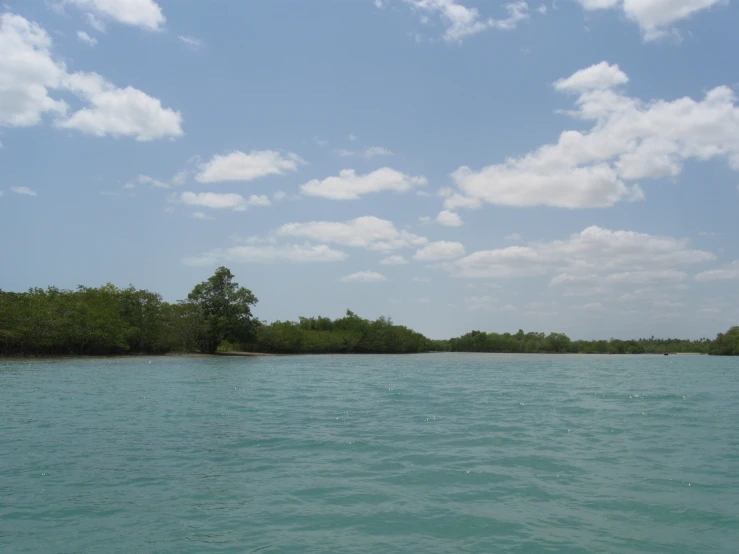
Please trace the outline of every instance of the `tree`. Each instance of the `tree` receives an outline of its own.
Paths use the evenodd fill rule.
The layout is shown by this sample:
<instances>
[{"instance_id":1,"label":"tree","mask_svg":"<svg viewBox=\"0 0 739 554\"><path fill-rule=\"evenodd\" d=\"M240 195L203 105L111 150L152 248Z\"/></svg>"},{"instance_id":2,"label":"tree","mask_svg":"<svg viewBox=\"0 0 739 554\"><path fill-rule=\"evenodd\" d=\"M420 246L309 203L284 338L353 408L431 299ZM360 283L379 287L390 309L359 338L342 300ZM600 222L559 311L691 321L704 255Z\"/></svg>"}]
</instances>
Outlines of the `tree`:
<instances>
[{"instance_id":1,"label":"tree","mask_svg":"<svg viewBox=\"0 0 739 554\"><path fill-rule=\"evenodd\" d=\"M188 296L187 303L193 305L203 324L197 326L197 344L200 351L204 353L215 353L219 345L225 340L241 343L246 342L252 338L256 326L256 322L251 313L251 306L255 305L258 301L251 290L241 287L233 280L234 276L228 268L222 266L218 268L208 280L196 285Z\"/></svg>"}]
</instances>

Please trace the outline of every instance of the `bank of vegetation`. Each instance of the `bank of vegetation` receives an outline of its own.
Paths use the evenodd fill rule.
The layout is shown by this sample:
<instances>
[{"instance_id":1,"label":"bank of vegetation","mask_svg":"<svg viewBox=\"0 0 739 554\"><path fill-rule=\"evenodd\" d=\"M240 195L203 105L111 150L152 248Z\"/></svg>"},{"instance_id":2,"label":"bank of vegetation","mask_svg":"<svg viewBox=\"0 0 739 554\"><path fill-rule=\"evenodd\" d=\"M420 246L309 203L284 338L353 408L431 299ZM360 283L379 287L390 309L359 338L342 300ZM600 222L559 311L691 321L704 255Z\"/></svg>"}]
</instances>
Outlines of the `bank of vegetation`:
<instances>
[{"instance_id":1,"label":"bank of vegetation","mask_svg":"<svg viewBox=\"0 0 739 554\"><path fill-rule=\"evenodd\" d=\"M52 356L76 355L162 354L172 352L197 352L210 354L232 350L282 354L361 353L401 354L438 351L461 352L638 354L645 353L698 353L722 355L739 355L739 327L734 327L712 339L690 340L649 338L633 340L616 339L593 341L572 340L563 333L490 333L474 331L450 340L432 340L385 317L372 321L362 318L349 310L342 318L313 317L290 321L263 322L254 317L251 310L258 300L251 291L238 285L228 268L221 267L206 281L195 286L186 299L175 303L164 302L159 294L130 287L121 289L109 284L98 288L80 287L70 290L36 288L22 293L0 291L0 356L29 355Z\"/></svg>"}]
</instances>

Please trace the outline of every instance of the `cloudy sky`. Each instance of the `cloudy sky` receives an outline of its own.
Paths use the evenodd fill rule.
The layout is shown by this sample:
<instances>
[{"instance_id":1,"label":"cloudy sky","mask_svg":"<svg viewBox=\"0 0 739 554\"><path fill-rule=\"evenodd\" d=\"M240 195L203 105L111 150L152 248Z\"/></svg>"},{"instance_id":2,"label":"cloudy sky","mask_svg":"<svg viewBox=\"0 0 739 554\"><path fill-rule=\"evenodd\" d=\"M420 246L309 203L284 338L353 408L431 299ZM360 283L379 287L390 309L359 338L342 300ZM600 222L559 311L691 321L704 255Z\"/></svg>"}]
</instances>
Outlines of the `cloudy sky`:
<instances>
[{"instance_id":1,"label":"cloudy sky","mask_svg":"<svg viewBox=\"0 0 739 554\"><path fill-rule=\"evenodd\" d=\"M739 322L739 72L737 68L739 5L729 0L561 0L539 3L468 0L276 0L185 2L177 0L7 0L0 8L0 289L115 283L160 291L168 301L178 299L224 264L261 299L256 314L267 321L319 314L337 317L349 308L369 318L385 314L436 339L469 331L559 330L573 337L708 336Z\"/></svg>"}]
</instances>

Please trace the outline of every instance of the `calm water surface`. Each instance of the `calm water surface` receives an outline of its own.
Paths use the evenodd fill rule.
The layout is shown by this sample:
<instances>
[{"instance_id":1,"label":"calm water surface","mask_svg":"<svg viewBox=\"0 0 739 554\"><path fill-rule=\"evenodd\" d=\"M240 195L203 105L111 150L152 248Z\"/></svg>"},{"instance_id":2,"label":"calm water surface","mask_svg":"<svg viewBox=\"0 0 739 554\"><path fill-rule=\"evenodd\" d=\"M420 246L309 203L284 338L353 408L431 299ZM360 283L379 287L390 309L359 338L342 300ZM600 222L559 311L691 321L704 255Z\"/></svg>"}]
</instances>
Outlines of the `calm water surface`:
<instances>
[{"instance_id":1,"label":"calm water surface","mask_svg":"<svg viewBox=\"0 0 739 554\"><path fill-rule=\"evenodd\" d=\"M493 552L736 553L739 548L739 360L697 356L529 356L440 354L375 357L214 358L182 357L43 361L0 361L0 551L4 553L141 552L376 552Z\"/></svg>"}]
</instances>

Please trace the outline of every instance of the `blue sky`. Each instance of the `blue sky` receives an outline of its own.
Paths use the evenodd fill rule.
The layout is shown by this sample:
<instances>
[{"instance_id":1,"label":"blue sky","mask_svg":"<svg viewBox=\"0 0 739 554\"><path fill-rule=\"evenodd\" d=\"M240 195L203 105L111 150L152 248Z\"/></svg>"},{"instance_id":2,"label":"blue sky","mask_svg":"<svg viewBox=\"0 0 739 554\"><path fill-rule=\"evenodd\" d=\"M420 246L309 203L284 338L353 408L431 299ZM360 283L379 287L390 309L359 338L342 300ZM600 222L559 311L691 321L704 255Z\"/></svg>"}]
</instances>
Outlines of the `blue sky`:
<instances>
[{"instance_id":1,"label":"blue sky","mask_svg":"<svg viewBox=\"0 0 739 554\"><path fill-rule=\"evenodd\" d=\"M739 46L737 3L712 0L576 0L539 3L454 0L235 1L183 2L173 0L9 0L0 9L0 289L112 284L151 289L174 302L224 264L261 299L255 313L266 321L319 314L337 317L349 308L367 317L385 315L438 339L470 331L558 330L579 338L650 336L709 337L739 321L739 189L739 74L734 58Z\"/></svg>"}]
</instances>

